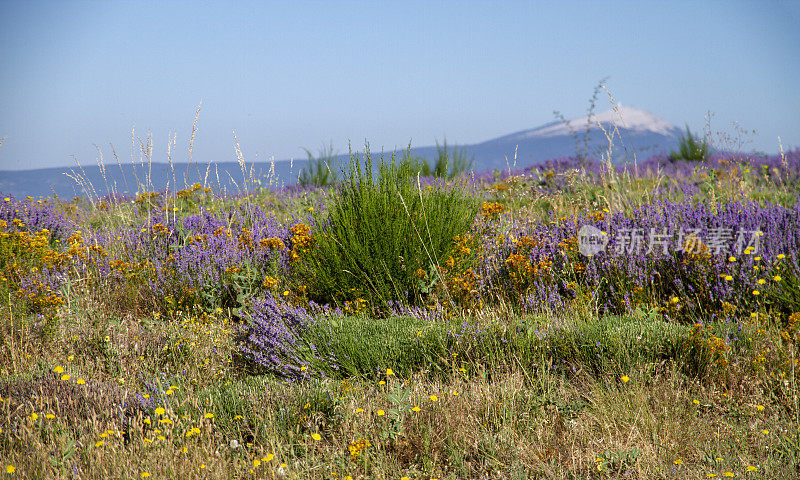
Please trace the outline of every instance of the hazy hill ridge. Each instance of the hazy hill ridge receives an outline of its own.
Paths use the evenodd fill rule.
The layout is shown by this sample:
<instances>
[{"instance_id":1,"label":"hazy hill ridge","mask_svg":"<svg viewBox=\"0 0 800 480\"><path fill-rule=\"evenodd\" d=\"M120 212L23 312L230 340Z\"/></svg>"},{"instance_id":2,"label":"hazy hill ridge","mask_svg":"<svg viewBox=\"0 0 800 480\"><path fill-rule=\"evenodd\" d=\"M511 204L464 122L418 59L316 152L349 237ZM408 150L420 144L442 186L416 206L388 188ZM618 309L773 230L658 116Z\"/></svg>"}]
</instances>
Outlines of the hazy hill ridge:
<instances>
[{"instance_id":1,"label":"hazy hill ridge","mask_svg":"<svg viewBox=\"0 0 800 480\"><path fill-rule=\"evenodd\" d=\"M521 168L553 158L584 154L597 158L607 154L608 142L606 135L611 135L617 129L613 139L612 162L617 163L636 160L641 161L654 154L666 152L676 147L682 130L649 112L620 105L617 110L610 110L564 122L556 121L474 144L457 146L475 159L474 171L482 171L514 167ZM65 173L74 174L81 169L70 167L57 167L43 169L12 171L0 171L0 194L19 196L51 196L54 192L65 199L88 193ZM119 193L136 193L134 165L105 165L105 179L99 166L84 166L82 175L93 185L97 195L102 196L111 191ZM258 162L251 171L267 185L272 178L273 184L293 185L306 162L282 160L273 162ZM231 193L243 189L243 179L250 176L250 164L246 176L237 162L215 162L207 176L214 184L218 182ZM179 187L196 182L203 183L207 166L201 163L188 169L186 163L175 163L175 176ZM167 163L152 163L150 181L157 190L173 183L173 170ZM411 147L415 155L431 159L435 157L437 150L435 146ZM139 164L135 169L141 179L148 166ZM397 146L397 151L401 154L405 147ZM340 155L338 160L346 160L346 156Z\"/></svg>"}]
</instances>

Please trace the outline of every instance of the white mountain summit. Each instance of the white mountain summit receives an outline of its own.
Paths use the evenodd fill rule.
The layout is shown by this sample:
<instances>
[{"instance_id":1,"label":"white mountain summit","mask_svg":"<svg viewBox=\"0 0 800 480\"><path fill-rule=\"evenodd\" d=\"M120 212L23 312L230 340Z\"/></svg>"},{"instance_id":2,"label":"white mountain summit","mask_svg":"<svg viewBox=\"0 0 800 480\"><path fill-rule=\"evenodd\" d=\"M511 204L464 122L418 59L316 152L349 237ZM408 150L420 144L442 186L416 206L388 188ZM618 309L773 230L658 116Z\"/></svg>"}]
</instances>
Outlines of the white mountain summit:
<instances>
[{"instance_id":1,"label":"white mountain summit","mask_svg":"<svg viewBox=\"0 0 800 480\"><path fill-rule=\"evenodd\" d=\"M669 136L676 134L677 127L649 112L631 107L619 105L617 110L609 110L595 114L574 119L565 122L552 122L537 128L517 133L519 139L542 138L569 135L573 132L584 132L588 122L592 129L598 129L597 123L601 123L606 130L615 125L619 128L628 130L632 133L654 133Z\"/></svg>"}]
</instances>

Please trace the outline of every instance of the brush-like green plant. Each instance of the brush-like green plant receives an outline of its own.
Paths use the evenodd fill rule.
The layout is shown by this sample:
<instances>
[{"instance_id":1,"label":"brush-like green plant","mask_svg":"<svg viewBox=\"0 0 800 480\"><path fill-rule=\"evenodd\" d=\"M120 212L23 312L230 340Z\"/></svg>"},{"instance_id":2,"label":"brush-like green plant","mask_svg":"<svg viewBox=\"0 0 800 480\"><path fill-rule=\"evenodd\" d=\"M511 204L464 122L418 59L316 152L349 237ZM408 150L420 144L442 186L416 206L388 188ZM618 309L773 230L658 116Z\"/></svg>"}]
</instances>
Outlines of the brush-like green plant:
<instances>
[{"instance_id":1,"label":"brush-like green plant","mask_svg":"<svg viewBox=\"0 0 800 480\"><path fill-rule=\"evenodd\" d=\"M694 136L687 125L686 128L686 134L681 136L679 144L679 148L677 152L673 151L670 154L670 159L675 160L681 159L691 161L703 161L707 156L709 152L709 146L707 141L705 138L701 140Z\"/></svg>"},{"instance_id":2,"label":"brush-like green plant","mask_svg":"<svg viewBox=\"0 0 800 480\"><path fill-rule=\"evenodd\" d=\"M298 179L299 184L303 186L313 186L320 187L327 186L336 182L337 178L335 167L335 161L336 155L332 143L331 145L322 147L319 151L318 155L314 156L309 149L304 149L308 157L308 164L301 172Z\"/></svg>"},{"instance_id":3,"label":"brush-like green plant","mask_svg":"<svg viewBox=\"0 0 800 480\"><path fill-rule=\"evenodd\" d=\"M439 184L421 187L407 160L396 164L393 157L387 164L381 155L378 177L373 174L372 159L367 145L363 167L360 157L351 153L349 173L323 218L318 218L319 231L314 235L314 246L300 271L314 290L310 293L319 301L336 303L369 301L370 305L386 311L392 302L420 305L423 295L419 285L420 272L428 272L438 267L454 247L454 237L465 234L472 225L477 211L477 201L466 192L464 184L457 182L449 185Z\"/></svg>"},{"instance_id":4,"label":"brush-like green plant","mask_svg":"<svg viewBox=\"0 0 800 480\"><path fill-rule=\"evenodd\" d=\"M465 149L460 149L456 146L450 151L445 140L442 146L436 141L437 149L437 156L432 167L427 159L413 155L410 149L410 144L408 150L401 163L401 167L410 169L413 174L419 173L420 175L425 177L432 176L439 178L453 179L471 170L474 164L473 158L469 157Z\"/></svg>"}]
</instances>

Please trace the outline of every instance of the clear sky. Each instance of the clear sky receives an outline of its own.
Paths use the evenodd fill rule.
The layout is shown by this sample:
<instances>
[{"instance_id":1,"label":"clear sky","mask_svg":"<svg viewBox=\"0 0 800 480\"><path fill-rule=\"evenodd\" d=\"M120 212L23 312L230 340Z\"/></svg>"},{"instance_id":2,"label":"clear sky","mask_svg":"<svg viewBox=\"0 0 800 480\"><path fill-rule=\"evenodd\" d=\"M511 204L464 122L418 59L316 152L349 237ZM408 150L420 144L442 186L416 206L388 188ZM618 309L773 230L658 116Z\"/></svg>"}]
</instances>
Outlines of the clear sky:
<instances>
[{"instance_id":1,"label":"clear sky","mask_svg":"<svg viewBox=\"0 0 800 480\"><path fill-rule=\"evenodd\" d=\"M84 165L97 163L96 143L110 163L112 142L124 163L130 161L132 127L137 137L152 133L155 161L166 161L169 134L177 135L173 160L185 162L195 109L202 99L194 157L198 161L235 161L233 131L248 162L305 157L302 146L315 150L331 141L337 150L346 154L348 139L359 149L366 138L374 150L430 145L446 136L448 143L471 144L554 121L554 109L571 118L585 115L595 85L604 77L615 99L624 105L647 110L672 123L703 132L707 110L714 113L711 129L732 132L731 121L757 133L746 148L775 153L779 134L785 147L800 147L800 1L554 1L550 2L410 1L264 1L260 2L146 1L0 1L0 139L0 170L74 165L73 154ZM611 107L604 93L597 110Z\"/></svg>"}]
</instances>

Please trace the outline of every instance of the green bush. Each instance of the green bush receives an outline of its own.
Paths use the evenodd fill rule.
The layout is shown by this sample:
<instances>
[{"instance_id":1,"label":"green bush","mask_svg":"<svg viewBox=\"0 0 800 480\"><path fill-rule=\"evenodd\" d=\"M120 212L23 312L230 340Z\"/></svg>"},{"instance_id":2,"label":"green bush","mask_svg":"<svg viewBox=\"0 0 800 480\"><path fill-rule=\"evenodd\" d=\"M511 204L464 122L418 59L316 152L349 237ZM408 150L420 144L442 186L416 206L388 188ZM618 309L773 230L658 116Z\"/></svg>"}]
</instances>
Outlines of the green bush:
<instances>
[{"instance_id":1,"label":"green bush","mask_svg":"<svg viewBox=\"0 0 800 480\"><path fill-rule=\"evenodd\" d=\"M301 274L313 288L310 294L317 301L342 305L346 302L366 302L382 311L387 311L391 302L420 305L430 289L430 279L437 276L438 268L454 247L454 238L467 232L472 225L478 209L477 201L467 193L464 183L457 182L447 185L440 183L422 187L409 167L408 155L398 165L393 159L387 164L381 155L378 177L374 175L370 153L367 146L363 166L360 157L351 153L349 174L338 190L338 195L331 199L325 216L315 219L319 229L314 236L313 246L301 269Z\"/></svg>"},{"instance_id":2,"label":"green bush","mask_svg":"<svg viewBox=\"0 0 800 480\"><path fill-rule=\"evenodd\" d=\"M322 147L316 157L308 149L304 149L308 157L308 164L301 172L298 178L298 183L302 186L310 186L323 187L333 184L337 179L335 160L336 156L332 144L327 147Z\"/></svg>"},{"instance_id":3,"label":"green bush","mask_svg":"<svg viewBox=\"0 0 800 480\"><path fill-rule=\"evenodd\" d=\"M672 151L669 156L673 160L677 160L681 159L691 161L703 161L708 155L709 146L706 139L698 140L691 132L687 124L686 130L686 134L681 136L679 146L678 152Z\"/></svg>"}]
</instances>

